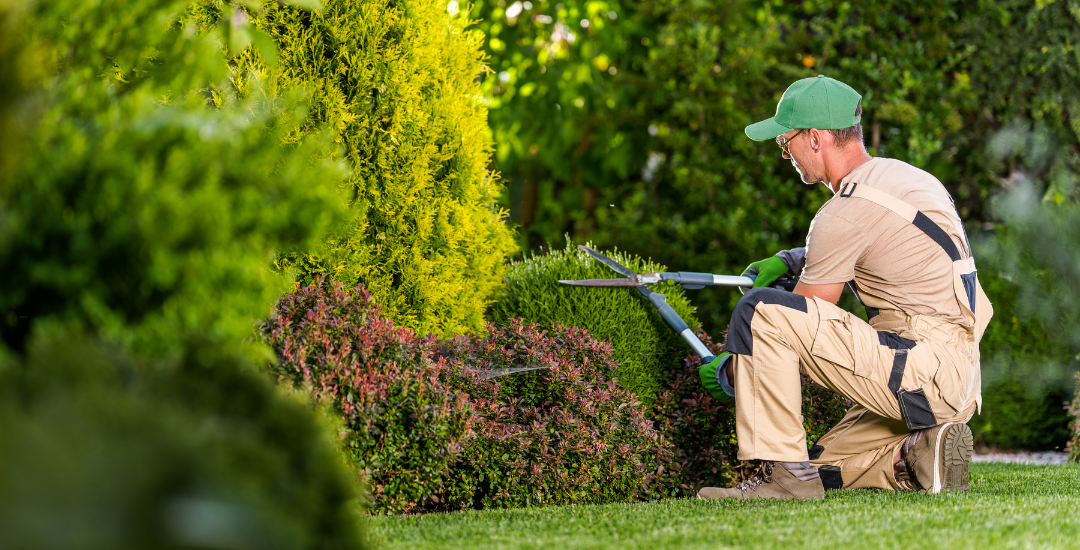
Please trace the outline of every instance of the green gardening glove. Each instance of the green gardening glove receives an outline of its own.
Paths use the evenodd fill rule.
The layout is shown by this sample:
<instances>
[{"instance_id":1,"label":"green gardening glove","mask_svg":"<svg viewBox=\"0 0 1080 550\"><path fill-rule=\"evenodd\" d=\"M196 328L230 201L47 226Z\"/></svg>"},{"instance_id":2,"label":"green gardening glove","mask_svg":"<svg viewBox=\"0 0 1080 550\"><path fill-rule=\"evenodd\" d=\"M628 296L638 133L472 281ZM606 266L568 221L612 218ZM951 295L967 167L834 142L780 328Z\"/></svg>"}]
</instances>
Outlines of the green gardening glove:
<instances>
[{"instance_id":1,"label":"green gardening glove","mask_svg":"<svg viewBox=\"0 0 1080 550\"><path fill-rule=\"evenodd\" d=\"M742 275L756 275L753 288L769 286L779 278L788 272L789 268L782 258L778 254L769 258L752 263L745 269ZM743 291L742 286L739 291Z\"/></svg>"},{"instance_id":2,"label":"green gardening glove","mask_svg":"<svg viewBox=\"0 0 1080 550\"><path fill-rule=\"evenodd\" d=\"M713 398L719 401L726 401L733 395L734 389L730 387L726 388L724 387L727 381L724 377L723 368L732 356L730 352L722 352L719 356L715 357L711 362L702 364L699 368L699 376L704 387Z\"/></svg>"}]
</instances>

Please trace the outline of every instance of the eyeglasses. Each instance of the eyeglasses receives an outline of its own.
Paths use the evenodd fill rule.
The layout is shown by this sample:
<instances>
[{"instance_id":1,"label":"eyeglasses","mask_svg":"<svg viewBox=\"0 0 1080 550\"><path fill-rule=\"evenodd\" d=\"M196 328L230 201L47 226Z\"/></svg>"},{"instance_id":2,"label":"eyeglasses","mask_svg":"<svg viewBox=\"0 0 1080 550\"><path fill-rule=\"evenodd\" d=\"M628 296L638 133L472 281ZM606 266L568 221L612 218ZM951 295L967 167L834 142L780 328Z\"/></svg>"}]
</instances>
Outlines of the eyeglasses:
<instances>
[{"instance_id":1,"label":"eyeglasses","mask_svg":"<svg viewBox=\"0 0 1080 550\"><path fill-rule=\"evenodd\" d=\"M791 142L800 134L806 129L800 129L797 133L790 138L786 139L780 136L776 137L776 142L781 149L784 154L790 157L791 155L789 147Z\"/></svg>"}]
</instances>

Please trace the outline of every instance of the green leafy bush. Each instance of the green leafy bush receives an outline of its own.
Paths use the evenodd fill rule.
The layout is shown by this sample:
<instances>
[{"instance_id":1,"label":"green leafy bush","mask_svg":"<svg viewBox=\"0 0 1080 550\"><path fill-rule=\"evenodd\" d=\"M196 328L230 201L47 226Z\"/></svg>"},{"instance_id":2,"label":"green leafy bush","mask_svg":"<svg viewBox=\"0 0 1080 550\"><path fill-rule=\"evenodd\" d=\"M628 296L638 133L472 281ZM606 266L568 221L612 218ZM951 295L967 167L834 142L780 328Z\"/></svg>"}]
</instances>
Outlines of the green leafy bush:
<instances>
[{"instance_id":1,"label":"green leafy bush","mask_svg":"<svg viewBox=\"0 0 1080 550\"><path fill-rule=\"evenodd\" d=\"M566 248L511 263L507 273L504 289L489 311L489 317L493 323L503 323L514 317L544 324L554 322L584 328L596 338L610 342L614 351L614 359L619 365L614 374L621 385L634 393L645 405L651 405L664 382L678 366L689 347L666 325L653 306L636 290L629 288L576 287L560 284L559 280L621 278L619 274L574 246L568 241ZM682 286L656 285L652 289L663 294L674 310L692 327L698 326L694 309L685 297ZM616 250L605 254L637 273L665 271L664 266Z\"/></svg>"},{"instance_id":2,"label":"green leafy bush","mask_svg":"<svg viewBox=\"0 0 1080 550\"><path fill-rule=\"evenodd\" d=\"M669 476L664 473L672 456L671 444L651 426L639 401L610 378L614 366L611 348L581 329L555 324L546 328L512 319L506 326L491 325L485 335L459 336L448 341L417 337L411 329L395 327L361 287L349 293L337 282L305 286L280 300L275 315L264 323L262 332L281 360L272 370L295 386L304 389L342 418L342 442L345 453L370 488L372 512L387 513L458 510L472 508L614 502L653 498L671 493ZM489 379L510 369L535 369Z\"/></svg>"},{"instance_id":3,"label":"green leafy bush","mask_svg":"<svg viewBox=\"0 0 1080 550\"><path fill-rule=\"evenodd\" d=\"M500 282L506 257L514 251L512 232L494 201L501 188L497 175L487 170L491 145L486 133L486 110L475 78L486 71L478 32L468 29L468 13L448 13L446 1L324 0L320 10L311 12L273 2L252 16L256 26L274 38L280 49L276 67L268 67L252 47L233 59L234 81L242 93L248 93L248 73L267 75L273 86L283 89L305 87L313 91L312 109L306 123L294 126L293 140L321 128L330 129L343 151L328 150L327 157L347 160L351 166L349 220L320 248L301 248L281 259L281 265L297 268L306 282L323 273L350 286L362 281L395 323L425 333L449 334L483 330L483 311ZM216 25L223 14L221 1L205 1L195 12L195 19L204 25Z\"/></svg>"},{"instance_id":4,"label":"green leafy bush","mask_svg":"<svg viewBox=\"0 0 1080 550\"><path fill-rule=\"evenodd\" d=\"M1062 448L1068 440L1068 418L1064 408L1074 392L1074 375L1080 371L1080 336L1076 335L1080 320L1080 295L1072 284L1080 275L1074 255L1080 244L1080 157L1075 149L1065 146L1043 127L1017 124L995 135L988 148L996 162L1012 164L1017 170L1010 179L1010 191L995 201L992 208L1002 222L990 236L975 244L981 272L989 272L987 293L995 302L996 314L982 342L984 373L984 414L975 421L981 440L992 445L1038 449Z\"/></svg>"}]
</instances>

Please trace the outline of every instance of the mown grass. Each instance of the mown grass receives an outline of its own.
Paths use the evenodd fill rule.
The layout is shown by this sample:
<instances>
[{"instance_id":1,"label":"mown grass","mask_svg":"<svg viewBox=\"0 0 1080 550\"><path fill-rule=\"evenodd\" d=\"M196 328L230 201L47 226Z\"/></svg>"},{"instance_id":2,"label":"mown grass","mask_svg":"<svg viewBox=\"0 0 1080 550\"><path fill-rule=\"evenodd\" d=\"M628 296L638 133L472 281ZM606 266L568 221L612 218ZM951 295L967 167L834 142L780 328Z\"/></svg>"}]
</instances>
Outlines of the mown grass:
<instances>
[{"instance_id":1,"label":"mown grass","mask_svg":"<svg viewBox=\"0 0 1080 550\"><path fill-rule=\"evenodd\" d=\"M1040 466L980 463L971 465L971 492L928 495L865 490L828 492L824 502L729 502L676 499L647 503L476 511L406 517L372 517L369 528L375 549L479 548L500 549L562 548L570 549L735 548L785 549L800 548L892 548L917 549L1080 548L1080 466Z\"/></svg>"}]
</instances>

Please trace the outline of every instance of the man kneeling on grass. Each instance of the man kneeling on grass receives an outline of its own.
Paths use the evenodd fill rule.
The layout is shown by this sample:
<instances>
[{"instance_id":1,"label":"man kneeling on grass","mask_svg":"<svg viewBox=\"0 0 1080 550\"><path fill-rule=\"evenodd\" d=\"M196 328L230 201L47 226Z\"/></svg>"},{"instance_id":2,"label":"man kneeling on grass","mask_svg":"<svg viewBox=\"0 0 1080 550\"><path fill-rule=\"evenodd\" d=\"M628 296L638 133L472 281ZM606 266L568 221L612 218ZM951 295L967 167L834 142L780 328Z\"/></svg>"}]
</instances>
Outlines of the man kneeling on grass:
<instances>
[{"instance_id":1,"label":"man kneeling on grass","mask_svg":"<svg viewBox=\"0 0 1080 550\"><path fill-rule=\"evenodd\" d=\"M725 354L701 368L702 381L714 396L734 395L740 459L763 461L761 474L730 489L703 488L699 498L747 498L822 499L825 489L870 488L935 492L967 489L972 436L966 423L981 405L979 341L993 310L978 281L970 247L950 195L933 175L898 160L870 157L862 141L860 95L844 83L822 76L795 81L783 94L774 117L746 127L746 135L756 141L774 139L807 184L823 182L835 193L819 210L810 227L806 245L752 264L746 273L757 275L755 287L740 300L731 318ZM855 402L842 420L807 452L806 435L802 425L800 372ZM846 283L864 304L869 323L835 306ZM793 293L768 286L783 274L801 277Z\"/></svg>"}]
</instances>

